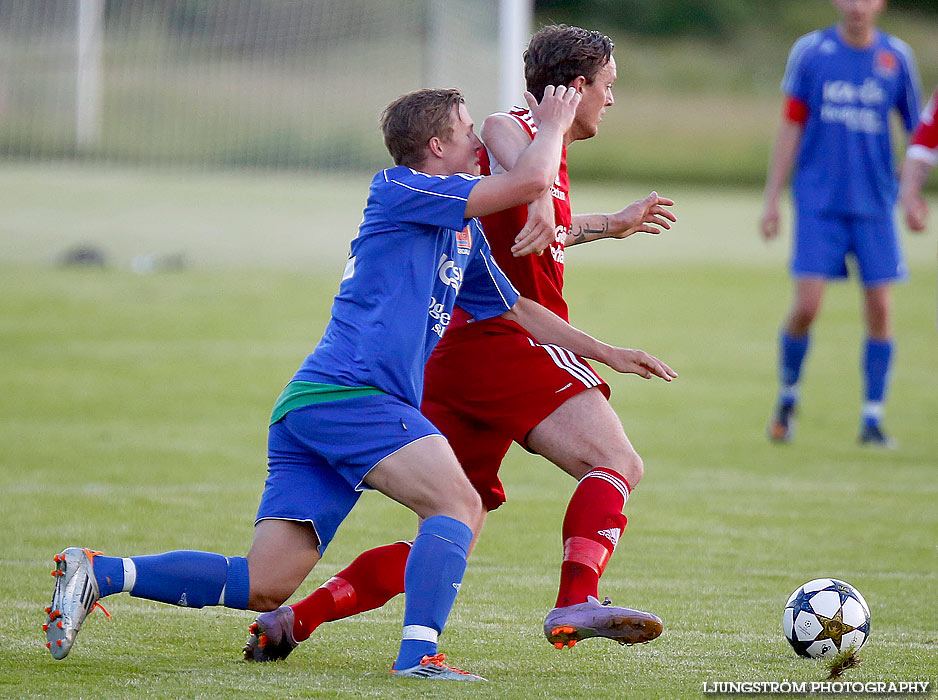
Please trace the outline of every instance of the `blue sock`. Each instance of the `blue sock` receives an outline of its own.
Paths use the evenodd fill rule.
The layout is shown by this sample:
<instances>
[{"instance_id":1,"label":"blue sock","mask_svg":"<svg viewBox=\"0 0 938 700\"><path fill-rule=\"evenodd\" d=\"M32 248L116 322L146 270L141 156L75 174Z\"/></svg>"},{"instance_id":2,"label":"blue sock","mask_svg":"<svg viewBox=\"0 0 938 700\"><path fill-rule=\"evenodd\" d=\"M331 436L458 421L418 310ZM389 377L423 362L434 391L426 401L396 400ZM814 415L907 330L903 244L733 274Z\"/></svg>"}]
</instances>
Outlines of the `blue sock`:
<instances>
[{"instance_id":1,"label":"blue sock","mask_svg":"<svg viewBox=\"0 0 938 700\"><path fill-rule=\"evenodd\" d=\"M779 338L779 367L780 401L786 405L793 405L797 399L797 385L799 381L804 360L810 345L810 334L799 337L792 336L786 331L782 331Z\"/></svg>"},{"instance_id":2,"label":"blue sock","mask_svg":"<svg viewBox=\"0 0 938 700\"><path fill-rule=\"evenodd\" d=\"M124 583L124 573L123 560L118 557L108 557L101 555L96 555L93 559L93 571L98 584L101 598L102 597L122 592Z\"/></svg>"},{"instance_id":3,"label":"blue sock","mask_svg":"<svg viewBox=\"0 0 938 700\"><path fill-rule=\"evenodd\" d=\"M174 551L158 555L131 557L135 570L135 580L130 591L132 596L188 607L199 608L218 605L236 609L247 609L250 588L247 561L244 557L225 557L218 554L196 551Z\"/></svg>"},{"instance_id":4,"label":"blue sock","mask_svg":"<svg viewBox=\"0 0 938 700\"><path fill-rule=\"evenodd\" d=\"M864 422L868 424L878 423L882 405L887 391L894 346L892 339L878 339L867 337L864 344L862 364L865 388L865 401L867 406L871 405L879 410L864 410Z\"/></svg>"},{"instance_id":5,"label":"blue sock","mask_svg":"<svg viewBox=\"0 0 938 700\"><path fill-rule=\"evenodd\" d=\"M472 530L461 521L445 516L434 516L424 521L413 544L405 569L405 607L403 639L394 669L400 670L418 665L424 655L432 656L437 653L437 638L443 629L461 584L472 536Z\"/></svg>"}]
</instances>

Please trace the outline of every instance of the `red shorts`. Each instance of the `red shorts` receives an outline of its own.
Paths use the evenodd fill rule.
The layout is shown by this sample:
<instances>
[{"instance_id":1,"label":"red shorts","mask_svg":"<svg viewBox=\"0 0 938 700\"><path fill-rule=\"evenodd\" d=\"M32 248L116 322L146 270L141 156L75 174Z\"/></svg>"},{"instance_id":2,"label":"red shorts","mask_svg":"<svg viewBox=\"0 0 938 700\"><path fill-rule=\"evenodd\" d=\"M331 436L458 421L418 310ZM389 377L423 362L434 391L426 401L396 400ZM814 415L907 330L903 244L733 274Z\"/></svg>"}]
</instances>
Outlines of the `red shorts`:
<instances>
[{"instance_id":1,"label":"red shorts","mask_svg":"<svg viewBox=\"0 0 938 700\"><path fill-rule=\"evenodd\" d=\"M500 464L513 440L525 448L528 433L569 398L590 388L599 388L608 400L610 388L581 357L559 346L537 344L517 323L497 318L449 329L437 346L426 366L424 395L421 411L447 438L470 481L478 491L486 509L493 510L505 502L506 496L498 474Z\"/></svg>"}]
</instances>

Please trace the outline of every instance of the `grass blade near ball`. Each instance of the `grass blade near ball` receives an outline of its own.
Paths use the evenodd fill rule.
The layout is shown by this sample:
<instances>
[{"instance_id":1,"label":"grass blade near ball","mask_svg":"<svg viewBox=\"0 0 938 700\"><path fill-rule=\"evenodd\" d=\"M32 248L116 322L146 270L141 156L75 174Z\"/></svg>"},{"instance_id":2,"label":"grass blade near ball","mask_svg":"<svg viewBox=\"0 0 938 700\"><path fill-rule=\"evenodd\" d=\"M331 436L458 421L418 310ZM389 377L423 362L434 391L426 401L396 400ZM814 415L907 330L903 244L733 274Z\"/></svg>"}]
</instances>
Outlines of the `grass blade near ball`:
<instances>
[{"instance_id":1,"label":"grass blade near ball","mask_svg":"<svg viewBox=\"0 0 938 700\"><path fill-rule=\"evenodd\" d=\"M832 657L828 663L829 674L826 680L834 680L840 678L846 670L860 665L863 662L853 645Z\"/></svg>"}]
</instances>

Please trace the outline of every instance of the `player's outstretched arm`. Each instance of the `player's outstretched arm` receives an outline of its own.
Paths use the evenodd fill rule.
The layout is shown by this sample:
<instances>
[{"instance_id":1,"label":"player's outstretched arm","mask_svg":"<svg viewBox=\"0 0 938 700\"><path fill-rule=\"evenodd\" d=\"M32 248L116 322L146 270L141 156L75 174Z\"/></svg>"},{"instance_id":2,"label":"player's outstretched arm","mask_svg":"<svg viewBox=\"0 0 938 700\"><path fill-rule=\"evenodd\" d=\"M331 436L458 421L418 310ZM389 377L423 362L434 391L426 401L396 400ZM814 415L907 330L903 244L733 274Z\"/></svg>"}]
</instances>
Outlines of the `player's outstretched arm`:
<instances>
[{"instance_id":1,"label":"player's outstretched arm","mask_svg":"<svg viewBox=\"0 0 938 700\"><path fill-rule=\"evenodd\" d=\"M581 96L576 91L562 86L548 86L539 105L530 93L525 93L525 98L539 123L538 133L510 171L484 178L473 188L468 199L465 214L466 218L481 216L531 202L546 191L556 176L559 168L563 134L571 125Z\"/></svg>"},{"instance_id":2,"label":"player's outstretched arm","mask_svg":"<svg viewBox=\"0 0 938 700\"><path fill-rule=\"evenodd\" d=\"M647 379L656 376L669 382L678 376L676 372L663 362L644 351L611 346L598 340L568 324L554 313L530 299L521 296L512 308L502 316L516 322L526 329L537 342L559 345L583 357L601 362L621 373L634 373Z\"/></svg>"},{"instance_id":3,"label":"player's outstretched arm","mask_svg":"<svg viewBox=\"0 0 938 700\"><path fill-rule=\"evenodd\" d=\"M904 212L907 225L914 232L923 232L926 226L928 215L928 207L922 195L922 189L928 177L932 167L931 163L907 156L901 167L899 194L900 204Z\"/></svg>"},{"instance_id":4,"label":"player's outstretched arm","mask_svg":"<svg viewBox=\"0 0 938 700\"><path fill-rule=\"evenodd\" d=\"M572 217L571 229L565 243L567 247L604 238L614 238L623 239L640 232L657 234L670 229L670 223L677 221L676 217L667 207L674 206L674 201L660 196L654 191L643 199L635 201L620 211L613 214L596 214L576 215Z\"/></svg>"},{"instance_id":5,"label":"player's outstretched arm","mask_svg":"<svg viewBox=\"0 0 938 700\"><path fill-rule=\"evenodd\" d=\"M792 168L803 130L803 124L783 118L778 130L775 144L769 165L764 196L763 210L760 220L760 232L764 240L769 241L778 236L779 219L778 202L781 191L787 180Z\"/></svg>"},{"instance_id":6,"label":"player's outstretched arm","mask_svg":"<svg viewBox=\"0 0 938 700\"><path fill-rule=\"evenodd\" d=\"M666 208L674 205L674 201L654 192L613 214L596 214L574 215L564 245L568 247L605 238L623 239L639 232L659 234L662 229L669 230L671 222L677 222L676 216ZM513 255L518 257L534 252L539 254L554 238L553 206L549 195L529 205L529 214L525 226L516 237L512 250ZM545 198L547 203L545 209L542 203Z\"/></svg>"}]
</instances>

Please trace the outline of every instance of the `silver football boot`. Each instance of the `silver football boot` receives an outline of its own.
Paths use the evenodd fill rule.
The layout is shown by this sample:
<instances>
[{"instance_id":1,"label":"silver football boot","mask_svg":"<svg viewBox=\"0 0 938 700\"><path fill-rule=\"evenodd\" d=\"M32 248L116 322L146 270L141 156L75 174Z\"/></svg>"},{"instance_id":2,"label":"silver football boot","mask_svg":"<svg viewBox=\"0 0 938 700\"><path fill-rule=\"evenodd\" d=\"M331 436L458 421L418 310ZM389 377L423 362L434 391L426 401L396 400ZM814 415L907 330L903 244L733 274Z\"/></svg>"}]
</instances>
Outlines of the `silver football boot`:
<instances>
[{"instance_id":1,"label":"silver football boot","mask_svg":"<svg viewBox=\"0 0 938 700\"><path fill-rule=\"evenodd\" d=\"M86 617L96 605L100 596L99 589L93 570L93 557L101 553L84 548L70 547L53 557L56 567L51 573L56 579L51 606L46 608L47 622L43 625L47 638L46 644L55 659L63 659L69 652Z\"/></svg>"},{"instance_id":2,"label":"silver football boot","mask_svg":"<svg viewBox=\"0 0 938 700\"><path fill-rule=\"evenodd\" d=\"M586 602L565 607L554 608L546 617L544 625L545 637L558 649L571 648L580 640L592 637L603 637L611 639L623 645L646 643L658 637L663 630L662 621L657 616L646 612L613 606L608 598L601 604L596 597L589 596Z\"/></svg>"},{"instance_id":3,"label":"silver football boot","mask_svg":"<svg viewBox=\"0 0 938 700\"><path fill-rule=\"evenodd\" d=\"M422 678L436 680L474 681L487 681L483 677L453 667L445 663L445 654L437 654L433 656L423 656L418 665L405 669L390 671L392 678Z\"/></svg>"}]
</instances>

